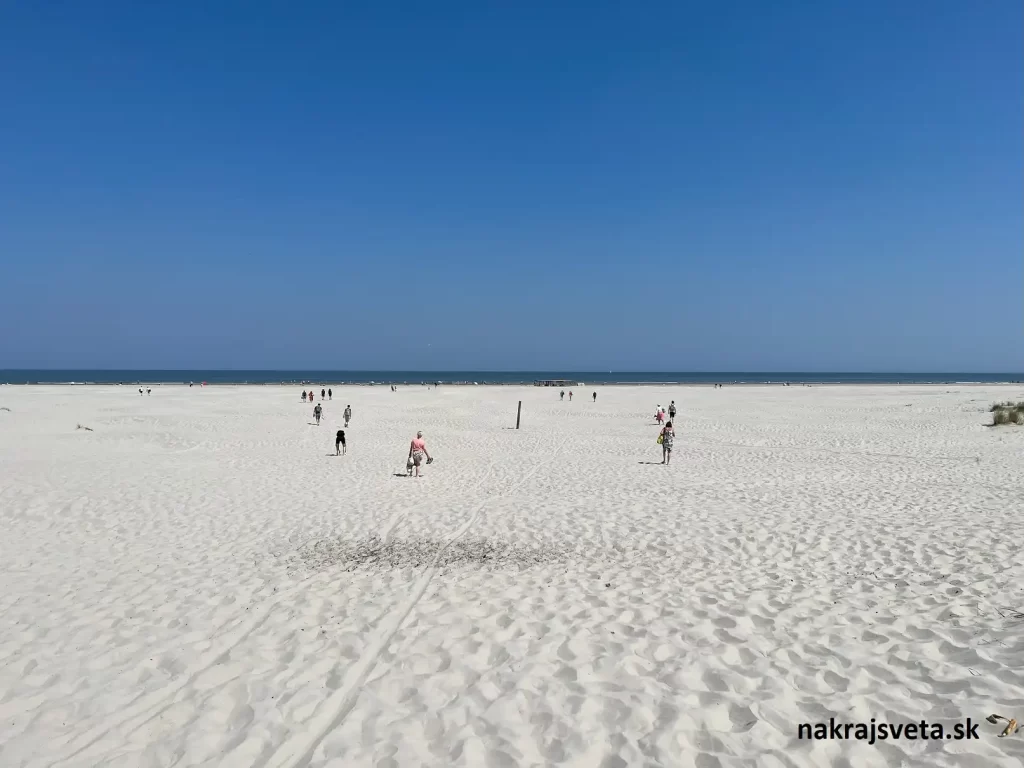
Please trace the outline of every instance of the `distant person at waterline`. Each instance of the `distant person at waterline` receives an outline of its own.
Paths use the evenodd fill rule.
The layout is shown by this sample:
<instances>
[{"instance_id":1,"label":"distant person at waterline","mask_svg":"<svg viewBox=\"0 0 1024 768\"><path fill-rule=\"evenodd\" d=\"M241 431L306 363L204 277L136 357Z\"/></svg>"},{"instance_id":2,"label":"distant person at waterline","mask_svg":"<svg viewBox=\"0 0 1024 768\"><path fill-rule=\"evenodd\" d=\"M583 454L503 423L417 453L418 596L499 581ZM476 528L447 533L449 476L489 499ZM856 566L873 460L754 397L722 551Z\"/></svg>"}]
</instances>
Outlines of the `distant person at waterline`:
<instances>
[{"instance_id":1,"label":"distant person at waterline","mask_svg":"<svg viewBox=\"0 0 1024 768\"><path fill-rule=\"evenodd\" d=\"M416 437L410 442L409 458L412 462L414 471L416 477L420 477L420 467L425 456L427 463L433 462L426 447L422 431L418 431Z\"/></svg>"},{"instance_id":2,"label":"distant person at waterline","mask_svg":"<svg viewBox=\"0 0 1024 768\"><path fill-rule=\"evenodd\" d=\"M317 426L319 426L322 415L322 407L319 403L314 407L313 413Z\"/></svg>"},{"instance_id":3,"label":"distant person at waterline","mask_svg":"<svg viewBox=\"0 0 1024 768\"><path fill-rule=\"evenodd\" d=\"M344 424L347 429L350 421L352 417L352 410L350 405L347 405L344 412Z\"/></svg>"}]
</instances>

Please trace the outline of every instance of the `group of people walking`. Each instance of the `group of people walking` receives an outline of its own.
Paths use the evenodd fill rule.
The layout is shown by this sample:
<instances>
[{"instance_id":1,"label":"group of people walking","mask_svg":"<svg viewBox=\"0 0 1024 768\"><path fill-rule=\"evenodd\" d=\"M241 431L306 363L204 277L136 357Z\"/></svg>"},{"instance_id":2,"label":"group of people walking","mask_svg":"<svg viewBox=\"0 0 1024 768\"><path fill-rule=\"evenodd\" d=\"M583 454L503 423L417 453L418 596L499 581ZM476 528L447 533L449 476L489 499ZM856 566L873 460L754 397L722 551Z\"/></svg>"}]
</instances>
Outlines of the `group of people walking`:
<instances>
[{"instance_id":1,"label":"group of people walking","mask_svg":"<svg viewBox=\"0 0 1024 768\"><path fill-rule=\"evenodd\" d=\"M674 399L665 410L660 404L656 407L655 422L661 427L656 441L662 448L662 464L670 464L674 444L675 432L673 424L677 414L677 408ZM424 463L429 464L434 461L426 447L423 431L418 431L410 443L406 463L406 475L420 477L420 468ZM335 443L335 455L343 455L347 453L346 431L352 418L352 405L347 405L344 411L344 429L337 429ZM312 411L317 427L323 418L323 405L317 403ZM301 396L303 401L314 402L316 393L303 391ZM333 394L332 390L321 390L321 399L332 399ZM597 392L593 392L592 397L596 403ZM559 398L563 400L566 392L562 391ZM568 393L571 401L573 393L571 389Z\"/></svg>"},{"instance_id":2,"label":"group of people walking","mask_svg":"<svg viewBox=\"0 0 1024 768\"><path fill-rule=\"evenodd\" d=\"M662 464L670 464L675 434L673 423L676 417L677 409L674 400L672 400L667 410L668 418L666 422L666 410L659 404L656 409L655 419L658 425L663 425L658 435L657 442L662 446L663 456Z\"/></svg>"},{"instance_id":3,"label":"group of people walking","mask_svg":"<svg viewBox=\"0 0 1024 768\"><path fill-rule=\"evenodd\" d=\"M563 389L560 393L560 400L564 400L566 393ZM593 402L596 402L597 395L596 391L592 393ZM573 392L570 390L568 393L569 400L572 401L573 396Z\"/></svg>"},{"instance_id":4,"label":"group of people walking","mask_svg":"<svg viewBox=\"0 0 1024 768\"><path fill-rule=\"evenodd\" d=\"M420 466L434 462L427 448L422 431L418 431L415 438L410 442L406 465L406 475L420 477ZM347 455L347 442L346 431L352 418L352 408L349 403L343 412L344 428L336 430L335 443L335 455ZM313 410L313 415L316 425L319 426L324 414L321 403L317 403ZM302 401L314 402L316 393L302 391ZM321 393L321 400L325 395L329 401L333 394L329 389Z\"/></svg>"},{"instance_id":5,"label":"group of people walking","mask_svg":"<svg viewBox=\"0 0 1024 768\"><path fill-rule=\"evenodd\" d=\"M308 402L314 402L315 396L315 392L311 390L307 393L304 389L300 398L306 403L308 396ZM331 388L326 390L322 389L320 395L322 400L326 399L331 400L333 396L333 392Z\"/></svg>"},{"instance_id":6,"label":"group of people walking","mask_svg":"<svg viewBox=\"0 0 1024 768\"><path fill-rule=\"evenodd\" d=\"M322 404L316 404L313 410L313 416L317 426L319 426L323 413ZM350 422L352 417L352 412L351 405L347 405L344 411L343 416L345 424L345 428L348 428Z\"/></svg>"},{"instance_id":7,"label":"group of people walking","mask_svg":"<svg viewBox=\"0 0 1024 768\"><path fill-rule=\"evenodd\" d=\"M664 423L666 419L666 410L660 405L656 406L655 420L659 425ZM675 407L674 399L670 404L667 413L668 419L674 419L676 415L676 405Z\"/></svg>"},{"instance_id":8,"label":"group of people walking","mask_svg":"<svg viewBox=\"0 0 1024 768\"><path fill-rule=\"evenodd\" d=\"M344 428L337 430L335 443L336 455L343 455L347 453L347 441L345 431L347 429L352 418L352 409L350 404L346 406L343 413L344 423ZM313 415L316 425L319 426L323 415L322 405L318 403L313 410ZM321 391L321 399L326 394L328 400L332 399L333 393L331 390ZM308 392L308 401L312 403L315 396L315 392ZM307 398L307 394L304 390L301 397L305 401Z\"/></svg>"}]
</instances>

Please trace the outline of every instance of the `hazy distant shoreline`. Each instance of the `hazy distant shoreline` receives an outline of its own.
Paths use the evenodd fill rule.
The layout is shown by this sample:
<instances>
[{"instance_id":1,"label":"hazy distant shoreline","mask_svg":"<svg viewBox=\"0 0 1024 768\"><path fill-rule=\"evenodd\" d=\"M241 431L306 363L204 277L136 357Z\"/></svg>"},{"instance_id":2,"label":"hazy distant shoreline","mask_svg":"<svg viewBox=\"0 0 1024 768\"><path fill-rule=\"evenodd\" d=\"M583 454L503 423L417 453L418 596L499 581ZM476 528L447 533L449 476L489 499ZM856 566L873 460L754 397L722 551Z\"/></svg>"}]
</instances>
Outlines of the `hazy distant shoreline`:
<instances>
[{"instance_id":1,"label":"hazy distant shoreline","mask_svg":"<svg viewBox=\"0 0 1024 768\"><path fill-rule=\"evenodd\" d=\"M68 386L157 386L218 385L339 387L344 386L422 386L439 384L443 386L533 386L537 381L563 380L566 386L680 386L697 387L718 384L733 386L770 385L782 386L829 385L979 385L1018 384L1024 382L1024 373L921 373L710 372L704 373L667 372L609 373L587 372L566 373L534 372L410 371L213 371L130 370L0 370L0 385Z\"/></svg>"}]
</instances>

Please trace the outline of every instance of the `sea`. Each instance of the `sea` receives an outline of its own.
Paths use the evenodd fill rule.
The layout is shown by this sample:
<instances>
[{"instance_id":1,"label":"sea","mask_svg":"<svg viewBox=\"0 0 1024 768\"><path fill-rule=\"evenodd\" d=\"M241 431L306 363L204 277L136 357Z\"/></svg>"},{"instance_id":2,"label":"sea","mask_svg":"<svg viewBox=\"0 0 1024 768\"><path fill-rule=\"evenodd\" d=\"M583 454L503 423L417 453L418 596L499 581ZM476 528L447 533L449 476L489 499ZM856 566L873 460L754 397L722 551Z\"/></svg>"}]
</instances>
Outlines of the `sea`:
<instances>
[{"instance_id":1,"label":"sea","mask_svg":"<svg viewBox=\"0 0 1024 768\"><path fill-rule=\"evenodd\" d=\"M209 384L246 384L265 385L288 384L340 385L439 384L517 385L557 381L590 385L651 385L674 384L690 385L735 384L977 384L1023 383L1024 373L782 372L778 371L730 372L578 371L382 371L304 370L160 370L0 369L0 384Z\"/></svg>"}]
</instances>

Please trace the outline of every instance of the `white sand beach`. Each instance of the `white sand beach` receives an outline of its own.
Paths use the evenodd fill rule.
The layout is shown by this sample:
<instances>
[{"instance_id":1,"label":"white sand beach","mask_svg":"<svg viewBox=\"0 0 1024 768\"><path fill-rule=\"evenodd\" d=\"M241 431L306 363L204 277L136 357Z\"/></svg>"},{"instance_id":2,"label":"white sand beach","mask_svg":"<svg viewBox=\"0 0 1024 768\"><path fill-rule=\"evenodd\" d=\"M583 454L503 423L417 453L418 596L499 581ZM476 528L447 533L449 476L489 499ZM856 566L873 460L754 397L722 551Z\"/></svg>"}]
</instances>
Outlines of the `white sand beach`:
<instances>
[{"instance_id":1,"label":"white sand beach","mask_svg":"<svg viewBox=\"0 0 1024 768\"><path fill-rule=\"evenodd\" d=\"M697 766L701 768L863 766L1006 768L1024 765L1024 732L1005 738L983 719L992 712L1024 720L1024 427L987 428L992 401L1024 398L1024 386L583 387L570 404L550 389L527 387L337 387L318 428L297 386L198 387L164 385L141 397L134 386L0 387L0 464L0 767L330 766L334 768L417 766ZM798 741L798 725L832 718L848 722L981 722L978 740ZM673 463L663 467L652 413L674 398L679 408ZM417 428L436 460L419 480L398 476ZM346 457L334 456L334 434L346 403L354 409ZM522 429L511 430L522 399Z\"/></svg>"}]
</instances>

